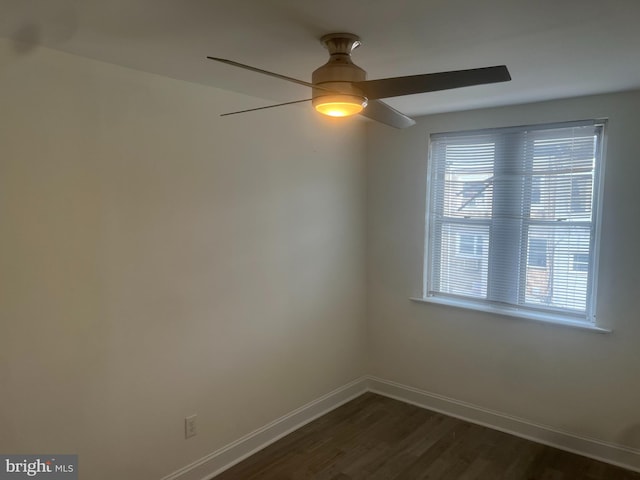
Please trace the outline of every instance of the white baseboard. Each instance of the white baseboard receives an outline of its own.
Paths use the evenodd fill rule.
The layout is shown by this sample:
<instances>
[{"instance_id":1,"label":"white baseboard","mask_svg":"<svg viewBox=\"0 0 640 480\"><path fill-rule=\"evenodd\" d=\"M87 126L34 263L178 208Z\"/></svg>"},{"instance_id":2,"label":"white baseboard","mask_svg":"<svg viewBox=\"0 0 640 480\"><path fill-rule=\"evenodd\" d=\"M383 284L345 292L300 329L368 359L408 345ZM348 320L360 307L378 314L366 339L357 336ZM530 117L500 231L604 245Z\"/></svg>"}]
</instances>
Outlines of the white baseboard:
<instances>
[{"instance_id":1,"label":"white baseboard","mask_svg":"<svg viewBox=\"0 0 640 480\"><path fill-rule=\"evenodd\" d=\"M540 443L632 470L640 472L640 450L581 436L475 405L372 376L365 376L339 388L244 436L232 443L190 464L163 478L162 480L209 480L253 454L306 424L368 391L434 411Z\"/></svg>"},{"instance_id":2,"label":"white baseboard","mask_svg":"<svg viewBox=\"0 0 640 480\"><path fill-rule=\"evenodd\" d=\"M220 449L182 468L163 478L162 480L209 480L253 454L306 424L366 392L368 386L367 377L362 377L327 394L248 434Z\"/></svg>"},{"instance_id":3,"label":"white baseboard","mask_svg":"<svg viewBox=\"0 0 640 480\"><path fill-rule=\"evenodd\" d=\"M368 376L368 390L372 392L434 411L540 443L632 470L640 472L640 450L605 442L538 424L516 417L436 394L375 377Z\"/></svg>"}]
</instances>

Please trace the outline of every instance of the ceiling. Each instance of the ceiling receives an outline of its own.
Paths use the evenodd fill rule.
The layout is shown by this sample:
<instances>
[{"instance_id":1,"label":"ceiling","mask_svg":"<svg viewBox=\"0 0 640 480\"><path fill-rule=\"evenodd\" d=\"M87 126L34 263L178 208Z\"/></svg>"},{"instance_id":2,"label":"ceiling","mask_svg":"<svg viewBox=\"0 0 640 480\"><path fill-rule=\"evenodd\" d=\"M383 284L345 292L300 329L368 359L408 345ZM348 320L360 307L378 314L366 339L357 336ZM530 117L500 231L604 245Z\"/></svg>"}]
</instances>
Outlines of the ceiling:
<instances>
[{"instance_id":1,"label":"ceiling","mask_svg":"<svg viewBox=\"0 0 640 480\"><path fill-rule=\"evenodd\" d=\"M407 114L416 115L640 88L640 0L202 0L0 0L0 37L10 38L17 53L28 55L38 45L191 82L224 88L264 99L248 99L238 109L311 97L307 88L204 59L215 55L308 81L312 71L326 61L327 53L318 41L323 34L334 32L353 32L361 37L364 44L353 53L355 63L367 70L370 79L507 64L513 78L512 82L388 99L387 103Z\"/></svg>"}]
</instances>

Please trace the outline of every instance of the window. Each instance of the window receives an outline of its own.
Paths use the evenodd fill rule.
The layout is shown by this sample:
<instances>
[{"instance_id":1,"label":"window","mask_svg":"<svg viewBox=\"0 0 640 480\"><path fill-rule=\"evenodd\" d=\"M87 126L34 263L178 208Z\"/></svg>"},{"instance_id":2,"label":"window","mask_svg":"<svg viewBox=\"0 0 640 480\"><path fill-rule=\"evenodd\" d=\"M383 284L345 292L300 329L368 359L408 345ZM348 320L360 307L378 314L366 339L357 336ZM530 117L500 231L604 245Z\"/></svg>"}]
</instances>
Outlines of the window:
<instances>
[{"instance_id":1,"label":"window","mask_svg":"<svg viewBox=\"0 0 640 480\"><path fill-rule=\"evenodd\" d=\"M595 120L561 124L520 127L431 135L430 151L424 296L426 300L520 316L566 323L595 324L595 282L598 199L604 123Z\"/></svg>"},{"instance_id":2,"label":"window","mask_svg":"<svg viewBox=\"0 0 640 480\"><path fill-rule=\"evenodd\" d=\"M531 267L538 267L547 268L547 240L538 238L529 238L528 258L527 265Z\"/></svg>"},{"instance_id":3,"label":"window","mask_svg":"<svg viewBox=\"0 0 640 480\"><path fill-rule=\"evenodd\" d=\"M572 213L584 213L589 211L592 193L592 175L586 174L576 174L571 179L571 194L570 209Z\"/></svg>"},{"instance_id":4,"label":"window","mask_svg":"<svg viewBox=\"0 0 640 480\"><path fill-rule=\"evenodd\" d=\"M573 255L573 271L578 272L588 272L589 268L589 255L584 253L577 253Z\"/></svg>"},{"instance_id":5,"label":"window","mask_svg":"<svg viewBox=\"0 0 640 480\"><path fill-rule=\"evenodd\" d=\"M482 199L486 186L484 182L480 182L468 181L463 184L461 193L465 201L465 206L476 206Z\"/></svg>"},{"instance_id":6,"label":"window","mask_svg":"<svg viewBox=\"0 0 640 480\"><path fill-rule=\"evenodd\" d=\"M478 257L482 257L483 243L483 238L479 235L461 234L459 238L459 244L458 253L462 255Z\"/></svg>"}]
</instances>

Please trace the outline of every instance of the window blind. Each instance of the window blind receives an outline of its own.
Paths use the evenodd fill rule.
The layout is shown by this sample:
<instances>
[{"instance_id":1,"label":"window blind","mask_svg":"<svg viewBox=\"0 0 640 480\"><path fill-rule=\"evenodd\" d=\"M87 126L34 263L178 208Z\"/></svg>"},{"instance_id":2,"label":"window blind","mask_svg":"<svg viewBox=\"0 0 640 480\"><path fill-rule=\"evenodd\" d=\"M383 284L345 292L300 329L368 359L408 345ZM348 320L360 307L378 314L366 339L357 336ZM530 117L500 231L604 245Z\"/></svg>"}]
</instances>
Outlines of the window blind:
<instances>
[{"instance_id":1,"label":"window blind","mask_svg":"<svg viewBox=\"0 0 640 480\"><path fill-rule=\"evenodd\" d=\"M597 192L601 159L603 123L593 121L561 124L494 129L471 132L437 134L431 135L428 197L425 279L425 297L462 298L467 305L490 304L507 312L541 312L594 323Z\"/></svg>"}]
</instances>

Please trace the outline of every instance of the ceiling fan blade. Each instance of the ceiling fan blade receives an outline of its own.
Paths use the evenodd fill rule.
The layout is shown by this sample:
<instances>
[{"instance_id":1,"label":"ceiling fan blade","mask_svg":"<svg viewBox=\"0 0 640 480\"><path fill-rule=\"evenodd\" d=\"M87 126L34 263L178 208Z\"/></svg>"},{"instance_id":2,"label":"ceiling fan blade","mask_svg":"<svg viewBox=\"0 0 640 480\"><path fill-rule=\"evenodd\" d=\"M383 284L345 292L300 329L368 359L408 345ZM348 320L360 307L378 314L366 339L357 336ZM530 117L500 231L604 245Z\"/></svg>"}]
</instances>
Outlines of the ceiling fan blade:
<instances>
[{"instance_id":1,"label":"ceiling fan blade","mask_svg":"<svg viewBox=\"0 0 640 480\"><path fill-rule=\"evenodd\" d=\"M400 129L410 127L416 123L413 119L401 113L385 103L379 100L369 100L367 107L359 114L384 124Z\"/></svg>"},{"instance_id":2,"label":"ceiling fan blade","mask_svg":"<svg viewBox=\"0 0 640 480\"><path fill-rule=\"evenodd\" d=\"M238 111L221 114L220 116L226 116L255 111L283 106L300 103L306 102L312 99L303 99L305 100L300 100L271 105Z\"/></svg>"},{"instance_id":3,"label":"ceiling fan blade","mask_svg":"<svg viewBox=\"0 0 640 480\"><path fill-rule=\"evenodd\" d=\"M498 66L427 74L354 82L353 85L360 89L368 99L377 99L422 93L485 84L509 81L511 77L506 66Z\"/></svg>"},{"instance_id":4,"label":"ceiling fan blade","mask_svg":"<svg viewBox=\"0 0 640 480\"><path fill-rule=\"evenodd\" d=\"M333 90L322 87L314 84L290 77L258 68L236 62L231 60L208 56L208 59L223 63L248 70L284 80L301 85L322 90L329 91L333 92Z\"/></svg>"}]
</instances>

